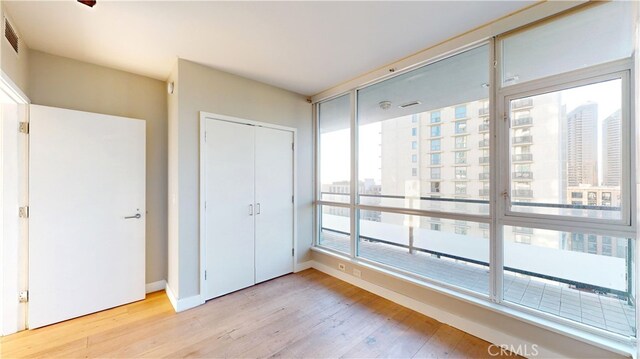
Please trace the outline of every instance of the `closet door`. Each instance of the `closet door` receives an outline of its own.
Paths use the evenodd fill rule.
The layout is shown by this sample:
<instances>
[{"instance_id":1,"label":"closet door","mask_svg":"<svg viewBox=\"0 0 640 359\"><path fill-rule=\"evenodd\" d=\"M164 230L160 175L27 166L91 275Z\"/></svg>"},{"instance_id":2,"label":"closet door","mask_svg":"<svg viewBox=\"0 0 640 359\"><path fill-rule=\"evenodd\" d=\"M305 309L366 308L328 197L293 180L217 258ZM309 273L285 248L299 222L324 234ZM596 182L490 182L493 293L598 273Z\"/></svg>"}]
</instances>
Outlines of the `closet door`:
<instances>
[{"instance_id":1,"label":"closet door","mask_svg":"<svg viewBox=\"0 0 640 359\"><path fill-rule=\"evenodd\" d=\"M260 127L256 127L256 164L255 168L256 208L256 253L255 258L256 282L260 282L289 273L293 272L293 200L293 132Z\"/></svg>"},{"instance_id":2,"label":"closet door","mask_svg":"<svg viewBox=\"0 0 640 359\"><path fill-rule=\"evenodd\" d=\"M254 258L254 220L255 216L254 199L254 157L255 127L218 120L206 119L205 124L206 128L205 173L205 217L206 263L207 278L206 283L206 299L210 299L253 285L255 281Z\"/></svg>"}]
</instances>

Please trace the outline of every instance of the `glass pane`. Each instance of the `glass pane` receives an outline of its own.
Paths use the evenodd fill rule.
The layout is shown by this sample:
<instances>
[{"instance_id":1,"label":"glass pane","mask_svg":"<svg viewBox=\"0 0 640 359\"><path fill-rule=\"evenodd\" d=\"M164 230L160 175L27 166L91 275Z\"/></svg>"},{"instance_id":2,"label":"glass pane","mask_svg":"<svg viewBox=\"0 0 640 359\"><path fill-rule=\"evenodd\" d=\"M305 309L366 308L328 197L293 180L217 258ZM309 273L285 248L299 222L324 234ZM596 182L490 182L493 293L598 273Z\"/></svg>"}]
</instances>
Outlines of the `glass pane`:
<instances>
[{"instance_id":1,"label":"glass pane","mask_svg":"<svg viewBox=\"0 0 640 359\"><path fill-rule=\"evenodd\" d=\"M318 209L320 213L318 229L319 227L318 246L324 247L347 254L350 253L350 208L323 205L319 205Z\"/></svg>"},{"instance_id":2,"label":"glass pane","mask_svg":"<svg viewBox=\"0 0 640 359\"><path fill-rule=\"evenodd\" d=\"M485 170L481 164L483 153L480 146L487 147L487 164L489 142L480 143L484 132L488 132L489 114L488 89L486 85L489 80L489 46L481 46L368 87L358 91L359 159L359 199L361 204L482 214L489 214L488 196L481 191L488 185L489 177L479 176ZM466 177L462 178L454 165L466 167ZM464 180L465 184L457 184L458 180Z\"/></svg>"},{"instance_id":3,"label":"glass pane","mask_svg":"<svg viewBox=\"0 0 640 359\"><path fill-rule=\"evenodd\" d=\"M624 58L630 57L633 52L633 2L611 2L562 17L508 37L502 41L503 57L503 75L502 85L506 86ZM586 42L585 34L589 34Z\"/></svg>"},{"instance_id":4,"label":"glass pane","mask_svg":"<svg viewBox=\"0 0 640 359\"><path fill-rule=\"evenodd\" d=\"M401 269L415 274L488 295L489 275L489 224L470 222L375 211L360 211L360 236L358 244L358 253L360 257Z\"/></svg>"},{"instance_id":5,"label":"glass pane","mask_svg":"<svg viewBox=\"0 0 640 359\"><path fill-rule=\"evenodd\" d=\"M321 186L320 200L350 203L350 197L350 117L350 94L342 96L319 104L318 116L320 139L319 137L320 161L319 173Z\"/></svg>"},{"instance_id":6,"label":"glass pane","mask_svg":"<svg viewBox=\"0 0 640 359\"><path fill-rule=\"evenodd\" d=\"M511 128L510 132L511 154L511 199L512 211L606 219L621 219L621 186L623 169L622 150L622 122L621 113L622 83L620 79L608 81L519 99L511 100ZM519 112L525 112L526 116L520 116Z\"/></svg>"},{"instance_id":7,"label":"glass pane","mask_svg":"<svg viewBox=\"0 0 640 359\"><path fill-rule=\"evenodd\" d=\"M635 299L633 254L635 242L631 239L591 234L563 232L522 227L505 226L504 233L504 296L505 300L624 335L635 336Z\"/></svg>"}]
</instances>

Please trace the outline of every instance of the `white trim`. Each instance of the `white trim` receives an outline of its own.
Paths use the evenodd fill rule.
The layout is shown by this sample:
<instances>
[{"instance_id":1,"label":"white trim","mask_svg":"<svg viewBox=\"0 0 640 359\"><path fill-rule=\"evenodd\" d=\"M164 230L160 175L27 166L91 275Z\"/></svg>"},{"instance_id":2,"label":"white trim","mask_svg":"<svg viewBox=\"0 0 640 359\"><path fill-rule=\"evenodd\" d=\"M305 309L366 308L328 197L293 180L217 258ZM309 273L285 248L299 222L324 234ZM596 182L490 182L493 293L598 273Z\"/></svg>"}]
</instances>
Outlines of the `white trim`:
<instances>
[{"instance_id":1,"label":"white trim","mask_svg":"<svg viewBox=\"0 0 640 359\"><path fill-rule=\"evenodd\" d=\"M297 185L297 154L298 148L297 129L295 128L230 116L200 111L199 132L200 132L199 155L199 249L200 253L199 260L199 267L200 279L199 292L203 299L206 298L205 273L206 266L205 213L204 205L205 201L205 187L206 183L205 174L205 155L206 151L205 134L205 121L208 119L225 121L234 123L251 125L291 132L294 146L292 163L293 179L293 225L292 246L294 254L292 257L292 271L296 273L297 259L299 255L297 241L298 218L297 211L298 200Z\"/></svg>"},{"instance_id":2,"label":"white trim","mask_svg":"<svg viewBox=\"0 0 640 359\"><path fill-rule=\"evenodd\" d=\"M574 339L621 355L628 356L636 351L631 342L622 342L611 339L551 320L517 310L500 304L494 303L471 296L457 293L451 290L434 285L365 263L342 256L314 247L314 251L348 261L353 265L357 265L408 283L440 293L521 321L566 337ZM442 322L448 324L475 336L495 344L539 344L537 343L529 343L511 335L455 315L451 313L398 293L335 269L317 261L313 261L312 267L325 273L349 283ZM562 355L538 346L540 352L539 357L562 357Z\"/></svg>"},{"instance_id":3,"label":"white trim","mask_svg":"<svg viewBox=\"0 0 640 359\"><path fill-rule=\"evenodd\" d=\"M187 298L179 299L175 296L168 283L166 283L165 291L176 313L177 312L181 312L196 307L205 303L203 296L199 295L192 296Z\"/></svg>"},{"instance_id":4,"label":"white trim","mask_svg":"<svg viewBox=\"0 0 640 359\"><path fill-rule=\"evenodd\" d=\"M15 158L18 162L12 162L10 168L0 168L0 175L6 171L15 171L19 175L9 183L4 183L0 178L0 198L6 203L0 204L0 216L4 217L7 210L7 219L13 219L9 222L4 222L4 218L0 222L0 264L0 319L0 335L8 335L26 329L27 304L17 302L17 295L19 291L27 289L27 254L28 250L27 221L23 219L18 219L14 209L27 203L28 195L27 177L28 165L28 137L17 133L18 121L28 121L29 99L4 71L0 70L0 91L4 92L17 106L17 117L12 116L11 123L1 120L0 125L7 130L7 133L0 129L0 135L4 136L0 143L4 149L8 149L12 152L3 153L3 149L0 150L2 164L8 158ZM5 185L12 189L10 193L3 193ZM11 140L4 143L7 139Z\"/></svg>"},{"instance_id":5,"label":"white trim","mask_svg":"<svg viewBox=\"0 0 640 359\"><path fill-rule=\"evenodd\" d=\"M159 281L148 283L145 286L145 293L151 293L163 290L165 290L167 286L167 282L164 279Z\"/></svg>"},{"instance_id":6,"label":"white trim","mask_svg":"<svg viewBox=\"0 0 640 359\"><path fill-rule=\"evenodd\" d=\"M296 263L294 269L294 273L296 273L312 268L313 262L312 260L300 263Z\"/></svg>"}]
</instances>

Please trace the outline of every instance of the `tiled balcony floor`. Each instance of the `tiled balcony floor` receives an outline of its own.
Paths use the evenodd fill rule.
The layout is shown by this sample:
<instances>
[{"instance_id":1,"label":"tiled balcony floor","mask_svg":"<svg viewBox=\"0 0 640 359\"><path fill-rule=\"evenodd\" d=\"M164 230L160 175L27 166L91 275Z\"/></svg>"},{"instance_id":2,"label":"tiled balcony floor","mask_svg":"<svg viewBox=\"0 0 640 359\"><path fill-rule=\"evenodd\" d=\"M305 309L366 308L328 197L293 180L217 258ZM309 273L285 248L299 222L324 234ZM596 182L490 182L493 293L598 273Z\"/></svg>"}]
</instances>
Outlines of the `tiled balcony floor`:
<instances>
[{"instance_id":1,"label":"tiled balcony floor","mask_svg":"<svg viewBox=\"0 0 640 359\"><path fill-rule=\"evenodd\" d=\"M635 307L622 300L610 295L601 295L571 288L565 284L542 280L505 271L504 282L505 300L623 335L635 335ZM359 245L359 252L361 257L408 271L426 277L482 293L488 294L489 280L489 271L487 267L438 257L422 252L409 253L408 249L400 247L376 242L362 241ZM350 248L349 237L329 231L323 231L321 246L348 253Z\"/></svg>"}]
</instances>

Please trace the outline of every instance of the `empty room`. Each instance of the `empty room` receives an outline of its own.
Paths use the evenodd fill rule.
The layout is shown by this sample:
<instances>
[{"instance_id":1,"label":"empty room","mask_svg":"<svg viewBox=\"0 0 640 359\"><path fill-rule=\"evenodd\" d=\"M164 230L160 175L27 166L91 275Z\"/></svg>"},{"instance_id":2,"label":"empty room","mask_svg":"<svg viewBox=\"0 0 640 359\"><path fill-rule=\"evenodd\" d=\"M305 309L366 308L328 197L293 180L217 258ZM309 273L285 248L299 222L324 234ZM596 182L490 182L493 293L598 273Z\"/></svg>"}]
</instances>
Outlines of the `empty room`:
<instances>
[{"instance_id":1,"label":"empty room","mask_svg":"<svg viewBox=\"0 0 640 359\"><path fill-rule=\"evenodd\" d=\"M640 277L638 240L639 170L640 1L232 1L0 0L0 358L495 358L639 358L637 294Z\"/></svg>"}]
</instances>

